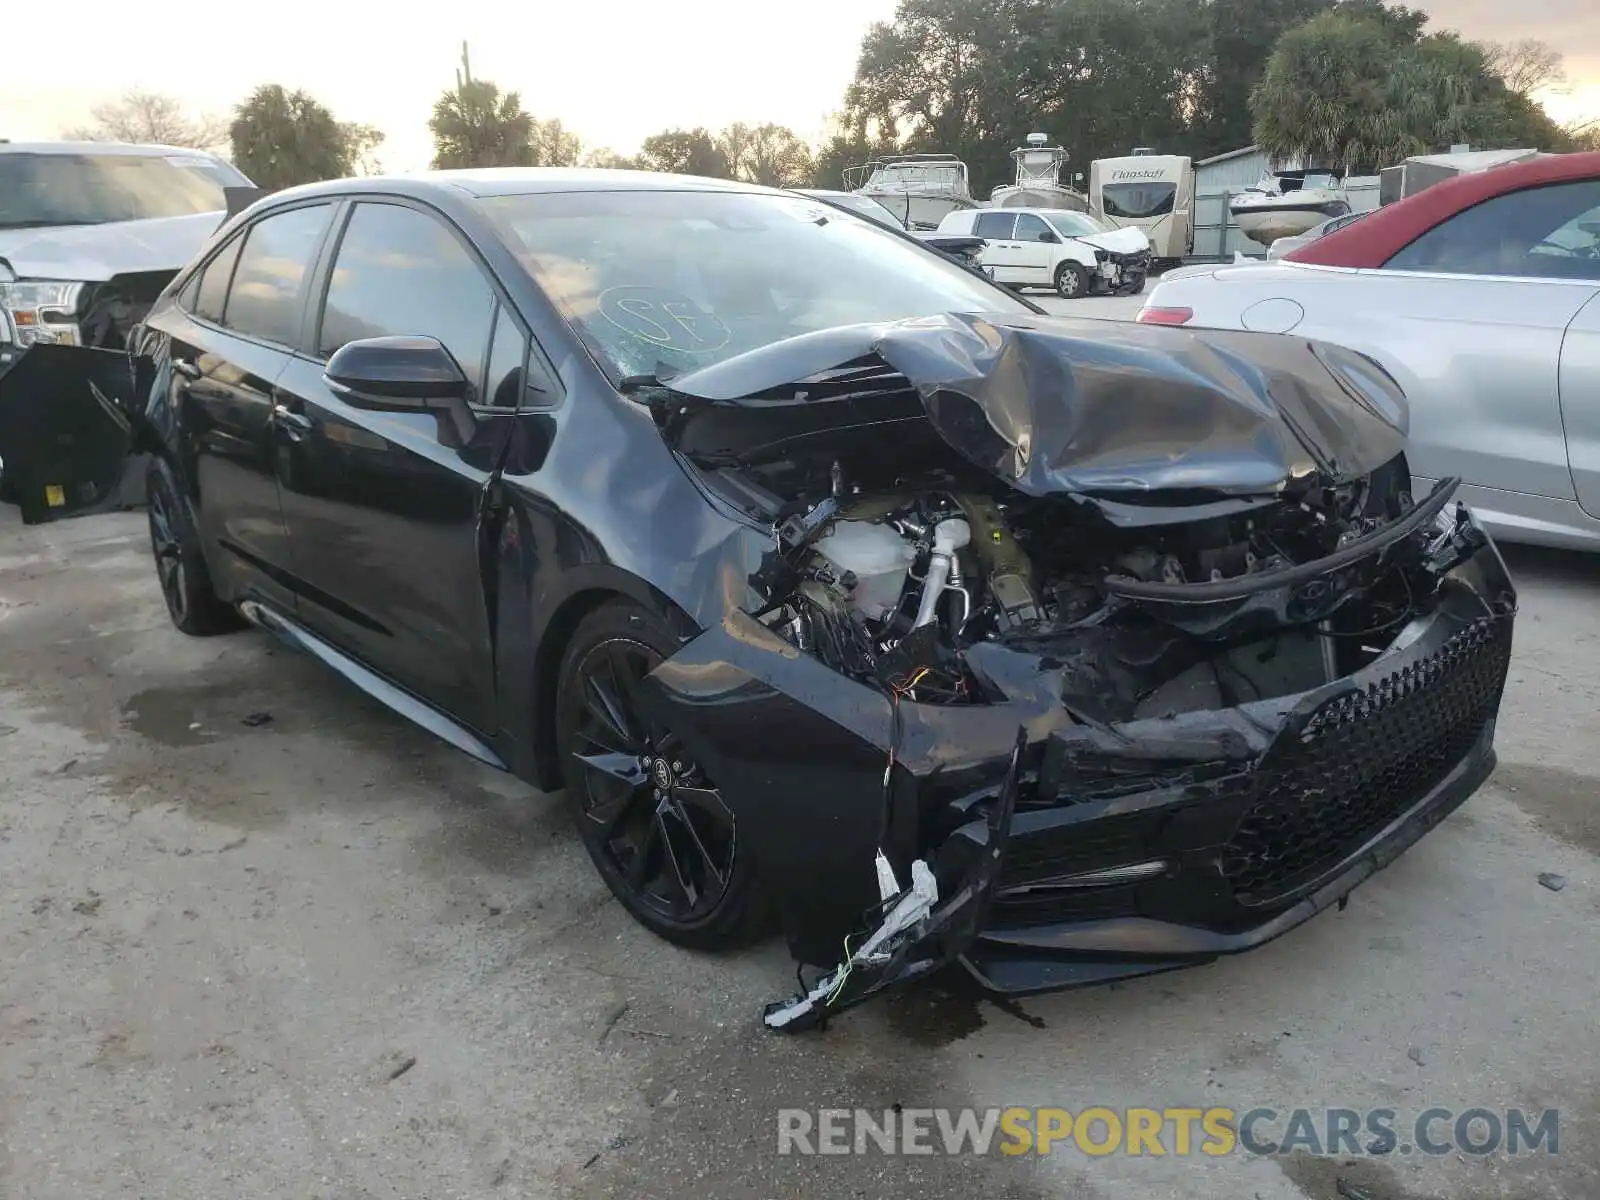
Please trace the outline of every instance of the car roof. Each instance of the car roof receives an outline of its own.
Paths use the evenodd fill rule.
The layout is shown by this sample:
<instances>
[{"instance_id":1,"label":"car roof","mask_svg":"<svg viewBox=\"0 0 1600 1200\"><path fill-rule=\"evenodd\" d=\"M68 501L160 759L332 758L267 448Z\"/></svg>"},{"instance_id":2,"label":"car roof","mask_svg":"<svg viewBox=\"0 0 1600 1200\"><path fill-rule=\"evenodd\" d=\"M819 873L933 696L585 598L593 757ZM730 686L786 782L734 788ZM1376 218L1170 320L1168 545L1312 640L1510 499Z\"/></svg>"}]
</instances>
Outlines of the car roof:
<instances>
[{"instance_id":1,"label":"car roof","mask_svg":"<svg viewBox=\"0 0 1600 1200\"><path fill-rule=\"evenodd\" d=\"M1453 177L1369 213L1363 220L1353 222L1285 255L1282 261L1329 266L1377 269L1426 231L1460 212L1495 197L1524 188L1564 182L1600 179L1600 151L1549 156Z\"/></svg>"},{"instance_id":2,"label":"car roof","mask_svg":"<svg viewBox=\"0 0 1600 1200\"><path fill-rule=\"evenodd\" d=\"M76 141L47 141L43 142L0 142L0 154L23 153L46 155L101 155L139 157L199 156L216 158L212 152L197 149L156 144L138 144L114 142Z\"/></svg>"},{"instance_id":3,"label":"car roof","mask_svg":"<svg viewBox=\"0 0 1600 1200\"><path fill-rule=\"evenodd\" d=\"M1032 207L1017 207L1007 206L1003 208L982 208L974 210L970 210L978 213L995 212L1010 214L1028 214L1041 216L1066 215L1088 216L1090 215L1079 210Z\"/></svg>"},{"instance_id":4,"label":"car roof","mask_svg":"<svg viewBox=\"0 0 1600 1200\"><path fill-rule=\"evenodd\" d=\"M303 185L273 194L273 200L377 191L420 197L448 193L476 198L532 194L605 191L692 191L784 195L780 190L732 180L645 171L598 168L554 168L534 167L439 170L400 175L347 178Z\"/></svg>"}]
</instances>

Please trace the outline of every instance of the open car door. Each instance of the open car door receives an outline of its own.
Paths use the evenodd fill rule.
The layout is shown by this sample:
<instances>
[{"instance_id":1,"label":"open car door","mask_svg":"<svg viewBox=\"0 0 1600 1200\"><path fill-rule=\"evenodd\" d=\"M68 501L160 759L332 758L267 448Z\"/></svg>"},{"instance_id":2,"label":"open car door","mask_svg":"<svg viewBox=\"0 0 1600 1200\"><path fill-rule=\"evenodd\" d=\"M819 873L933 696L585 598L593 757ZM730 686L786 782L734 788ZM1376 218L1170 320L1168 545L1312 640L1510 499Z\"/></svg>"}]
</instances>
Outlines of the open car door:
<instances>
[{"instance_id":1,"label":"open car door","mask_svg":"<svg viewBox=\"0 0 1600 1200\"><path fill-rule=\"evenodd\" d=\"M134 438L129 415L117 402L128 403L136 394L132 360L126 352L53 345L35 345L19 356L0 377L0 496L19 507L25 524L36 524L106 506L118 493Z\"/></svg>"}]
</instances>

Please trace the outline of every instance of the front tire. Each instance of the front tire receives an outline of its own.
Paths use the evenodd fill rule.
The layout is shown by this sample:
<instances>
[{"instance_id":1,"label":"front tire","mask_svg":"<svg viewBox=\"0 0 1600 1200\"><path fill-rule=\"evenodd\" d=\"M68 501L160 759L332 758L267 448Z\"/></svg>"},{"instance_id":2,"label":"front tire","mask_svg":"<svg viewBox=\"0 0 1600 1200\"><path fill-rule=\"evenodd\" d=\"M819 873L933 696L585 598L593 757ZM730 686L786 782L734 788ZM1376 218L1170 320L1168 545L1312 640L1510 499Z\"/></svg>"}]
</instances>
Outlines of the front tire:
<instances>
[{"instance_id":1,"label":"front tire","mask_svg":"<svg viewBox=\"0 0 1600 1200\"><path fill-rule=\"evenodd\" d=\"M153 458L147 477L148 508L147 515L152 551L163 596L174 626L189 636L212 636L241 629L245 623L237 611L220 599L213 588L191 511L174 474L165 461Z\"/></svg>"},{"instance_id":2,"label":"front tire","mask_svg":"<svg viewBox=\"0 0 1600 1200\"><path fill-rule=\"evenodd\" d=\"M609 889L639 923L670 942L701 950L729 950L749 942L759 930L762 917L753 864L739 842L735 822L716 785L671 731L648 719L638 701L643 677L678 649L678 640L660 617L631 601L612 601L581 621L569 644L560 669L557 694L557 738L567 788L581 839Z\"/></svg>"},{"instance_id":3,"label":"front tire","mask_svg":"<svg viewBox=\"0 0 1600 1200\"><path fill-rule=\"evenodd\" d=\"M1057 268L1054 279L1054 286L1058 296L1064 299L1079 299L1089 294L1089 277L1081 264L1065 260Z\"/></svg>"}]
</instances>

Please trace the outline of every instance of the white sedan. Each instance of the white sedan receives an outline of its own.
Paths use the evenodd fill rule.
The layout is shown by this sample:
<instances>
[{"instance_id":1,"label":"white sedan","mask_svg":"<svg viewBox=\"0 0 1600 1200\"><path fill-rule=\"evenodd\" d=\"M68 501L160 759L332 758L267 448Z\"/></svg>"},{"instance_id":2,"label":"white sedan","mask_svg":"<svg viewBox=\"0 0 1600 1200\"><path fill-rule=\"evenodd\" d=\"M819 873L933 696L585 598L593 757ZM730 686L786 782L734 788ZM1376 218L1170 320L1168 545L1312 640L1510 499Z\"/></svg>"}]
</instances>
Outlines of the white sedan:
<instances>
[{"instance_id":1,"label":"white sedan","mask_svg":"<svg viewBox=\"0 0 1600 1200\"><path fill-rule=\"evenodd\" d=\"M1600 152L1547 157L1452 179L1377 211L1274 262L1185 269L1162 279L1137 317L1141 322L1254 330L1314 338L1359 351L1399 382L1410 403L1409 458L1419 492L1441 477L1461 476L1462 496L1500 539L1600 550Z\"/></svg>"}]
</instances>

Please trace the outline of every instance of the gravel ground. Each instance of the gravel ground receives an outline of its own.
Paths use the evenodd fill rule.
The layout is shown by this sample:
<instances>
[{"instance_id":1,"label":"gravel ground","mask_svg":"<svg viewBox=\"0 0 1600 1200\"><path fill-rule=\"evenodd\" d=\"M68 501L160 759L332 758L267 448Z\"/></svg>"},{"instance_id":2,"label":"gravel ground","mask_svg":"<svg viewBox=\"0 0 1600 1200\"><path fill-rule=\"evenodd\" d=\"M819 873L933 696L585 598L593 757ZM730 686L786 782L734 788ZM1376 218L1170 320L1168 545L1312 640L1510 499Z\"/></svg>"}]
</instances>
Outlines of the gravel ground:
<instances>
[{"instance_id":1,"label":"gravel ground","mask_svg":"<svg viewBox=\"0 0 1600 1200\"><path fill-rule=\"evenodd\" d=\"M819 1036L784 1039L760 1031L759 1008L794 982L781 942L726 959L676 951L633 925L610 900L571 833L562 803L475 765L258 632L194 641L169 628L137 514L110 514L28 529L0 509L0 1199L615 1196L1237 1197L1506 1200L1600 1196L1600 1040L1595 1023L1600 833L1593 747L1600 739L1599 560L1508 551L1525 603L1499 737L1503 765L1478 796L1349 902L1254 954L1188 972L1000 1006L950 978L854 1011ZM1274 1107L1559 1107L1562 1153L1532 1158L1086 1157L1070 1147L1047 1157L777 1157L778 1107L890 1107L1018 1104ZM1541 871L1565 876L1560 892L1539 886Z\"/></svg>"}]
</instances>

